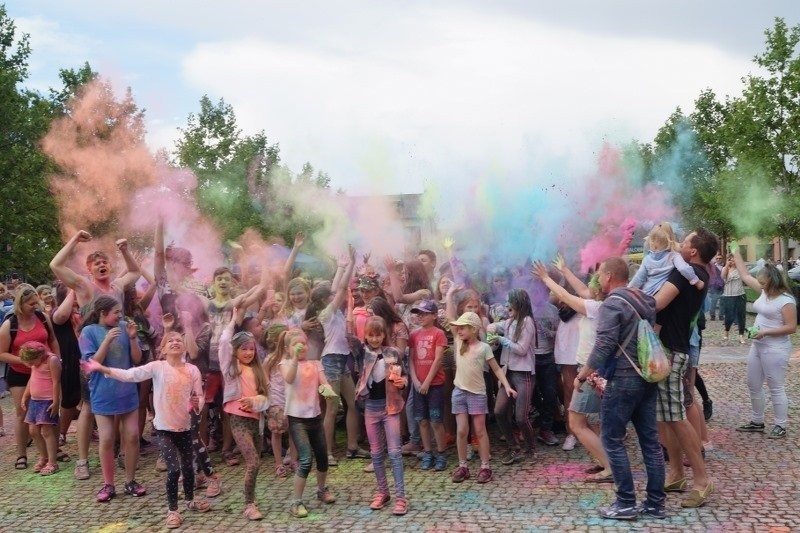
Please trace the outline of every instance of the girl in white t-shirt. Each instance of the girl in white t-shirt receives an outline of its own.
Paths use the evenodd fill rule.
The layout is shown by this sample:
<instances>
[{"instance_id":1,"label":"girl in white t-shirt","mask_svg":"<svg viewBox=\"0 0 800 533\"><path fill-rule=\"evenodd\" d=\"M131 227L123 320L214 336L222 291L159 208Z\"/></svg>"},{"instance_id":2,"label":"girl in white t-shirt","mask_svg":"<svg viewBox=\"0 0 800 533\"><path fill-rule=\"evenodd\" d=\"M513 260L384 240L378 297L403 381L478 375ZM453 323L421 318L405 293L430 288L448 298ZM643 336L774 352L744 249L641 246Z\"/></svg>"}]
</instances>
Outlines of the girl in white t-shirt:
<instances>
[{"instance_id":1,"label":"girl in white t-shirt","mask_svg":"<svg viewBox=\"0 0 800 533\"><path fill-rule=\"evenodd\" d=\"M467 455L468 437L471 420L474 433L478 440L481 465L477 475L477 483L485 483L490 482L493 476L490 464L490 445L485 426L485 419L488 412L488 404L483 369L486 364L493 371L508 397L515 399L518 395L509 383L494 357L491 347L480 340L479 335L483 325L479 316L473 312L467 312L449 324L455 328L454 338L457 354L455 358L456 369L451 404L453 413L456 417L459 464L452 476L452 481L456 483L462 482L470 477Z\"/></svg>"},{"instance_id":2,"label":"girl in white t-shirt","mask_svg":"<svg viewBox=\"0 0 800 533\"><path fill-rule=\"evenodd\" d=\"M206 501L194 500L195 471L193 465L193 453L191 433L191 411L198 415L203 408L204 396L201 375L196 366L185 362L186 347L182 334L174 331L166 334L161 344L161 352L165 359L150 362L143 366L124 369L106 367L91 358L82 363L82 368L86 373L99 372L110 378L120 381L137 383L153 379L153 397L155 416L153 424L158 434L161 453L167 465L166 489L168 502L167 528L179 528L183 521L178 509L178 482L182 473L187 510L201 512L210 511L210 504Z\"/></svg>"},{"instance_id":3,"label":"girl in white t-shirt","mask_svg":"<svg viewBox=\"0 0 800 533\"><path fill-rule=\"evenodd\" d=\"M789 336L797 330L797 309L795 300L783 274L775 265L767 264L755 277L750 274L736 246L731 245L737 269L744 283L749 287L760 292L760 296L752 305L757 314L750 336L753 340L748 357L747 380L753 412L751 421L737 428L739 432L764 432L765 427L764 418L765 403L763 384L765 380L770 391L775 419L773 428L767 437L775 439L785 438L788 415L788 401L785 389L785 377L791 353L791 342Z\"/></svg>"},{"instance_id":4,"label":"girl in white t-shirt","mask_svg":"<svg viewBox=\"0 0 800 533\"><path fill-rule=\"evenodd\" d=\"M317 497L326 504L335 503L336 498L326 485L328 466L328 453L322 421L319 394L327 397L335 395L326 378L321 362L317 360L307 360L307 338L301 329L291 329L282 333L278 338L276 350L280 359L280 369L285 382L285 413L288 417L290 434L298 452L298 467L295 473L293 499L289 513L296 518L306 517L308 512L302 498L308 475L311 469L313 455L316 461L318 486Z\"/></svg>"}]
</instances>

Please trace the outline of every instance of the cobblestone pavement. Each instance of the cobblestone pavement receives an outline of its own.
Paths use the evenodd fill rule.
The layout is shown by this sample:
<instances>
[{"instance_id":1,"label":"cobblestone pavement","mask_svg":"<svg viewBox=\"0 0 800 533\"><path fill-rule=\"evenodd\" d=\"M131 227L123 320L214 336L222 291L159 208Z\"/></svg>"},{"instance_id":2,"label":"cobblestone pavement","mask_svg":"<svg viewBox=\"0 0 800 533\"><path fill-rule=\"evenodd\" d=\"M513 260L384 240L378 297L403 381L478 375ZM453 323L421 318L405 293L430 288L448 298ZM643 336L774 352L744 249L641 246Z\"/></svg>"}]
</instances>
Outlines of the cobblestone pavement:
<instances>
[{"instance_id":1,"label":"cobblestone pavement","mask_svg":"<svg viewBox=\"0 0 800 533\"><path fill-rule=\"evenodd\" d=\"M612 501L614 486L584 484L584 469L590 464L583 447L566 453L560 446L539 448L537 460L506 467L494 462L495 480L483 486L475 483L477 460L471 462L473 477L459 486L449 481L456 452L451 448L448 472L421 472L415 459L406 458L406 482L411 511L404 517L393 517L390 508L373 512L367 507L375 488L374 475L362 472L365 461L341 459L330 475L329 484L339 500L328 507L313 498L313 490L307 490L310 515L304 519L291 519L286 510L293 482L275 478L271 460L264 458L257 489L259 507L266 518L255 524L242 518L242 466L226 468L215 454L223 480L223 493L213 500L213 511L204 515L184 513L184 530L200 531L450 531L628 531L632 530L711 531L745 530L772 531L800 530L800 453L796 428L800 390L800 350L793 357L788 376L790 404L790 432L785 440L768 440L765 435L736 433L733 428L749 419L749 401L744 380L747 345L722 346L713 340L718 323L711 323L701 372L714 402L714 414L709 426L714 448L707 456L708 469L717 487L705 508L685 510L680 507L680 495L668 495L668 516L665 520L645 519L622 523L599 518L597 508ZM76 481L71 473L75 462L62 464L62 471L50 477L15 470L10 397L0 401L5 417L6 437L0 437L0 531L155 531L163 529L166 511L164 475L154 472L155 450L150 447L141 458L138 478L149 490L142 499L120 494L108 504L96 503L94 496L99 487L100 474L96 454L90 459L92 476L88 481ZM629 442L637 488L643 495L643 470L633 436ZM75 457L76 451L74 434L70 434L65 450ZM498 457L504 449L493 431L493 452ZM36 463L36 451L29 449L29 464ZM773 415L768 406L767 424ZM313 473L308 486L314 486Z\"/></svg>"}]
</instances>

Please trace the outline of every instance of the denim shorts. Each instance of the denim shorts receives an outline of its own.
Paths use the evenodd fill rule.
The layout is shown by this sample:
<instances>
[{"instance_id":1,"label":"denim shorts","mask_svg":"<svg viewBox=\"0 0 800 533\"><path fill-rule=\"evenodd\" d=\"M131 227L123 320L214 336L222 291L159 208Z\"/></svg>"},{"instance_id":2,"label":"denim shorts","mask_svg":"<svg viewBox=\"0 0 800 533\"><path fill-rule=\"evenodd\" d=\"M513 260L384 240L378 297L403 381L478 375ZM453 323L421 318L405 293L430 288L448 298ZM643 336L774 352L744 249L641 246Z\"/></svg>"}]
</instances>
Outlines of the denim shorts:
<instances>
[{"instance_id":1,"label":"denim shorts","mask_svg":"<svg viewBox=\"0 0 800 533\"><path fill-rule=\"evenodd\" d=\"M426 396L415 391L414 402L414 417L416 421L427 420L440 423L443 421L444 401L444 385L431 385Z\"/></svg>"},{"instance_id":2,"label":"denim shorts","mask_svg":"<svg viewBox=\"0 0 800 533\"><path fill-rule=\"evenodd\" d=\"M570 404L567 410L580 414L586 415L599 413L601 405L601 398L591 385L587 382L583 382L579 390L573 392Z\"/></svg>"},{"instance_id":3,"label":"denim shorts","mask_svg":"<svg viewBox=\"0 0 800 533\"><path fill-rule=\"evenodd\" d=\"M329 382L341 380L342 377L349 374L349 370L347 365L349 354L337 354L331 353L323 356L321 360L323 368L326 378Z\"/></svg>"},{"instance_id":4,"label":"denim shorts","mask_svg":"<svg viewBox=\"0 0 800 533\"><path fill-rule=\"evenodd\" d=\"M451 410L453 415L460 414L479 415L488 413L488 404L486 394L479 394L473 393L454 386L451 399Z\"/></svg>"},{"instance_id":5,"label":"denim shorts","mask_svg":"<svg viewBox=\"0 0 800 533\"><path fill-rule=\"evenodd\" d=\"M51 416L47 409L52 405L53 400L36 400L30 399L28 405L25 418L26 423L34 425L58 425L59 421L58 410L55 416Z\"/></svg>"}]
</instances>

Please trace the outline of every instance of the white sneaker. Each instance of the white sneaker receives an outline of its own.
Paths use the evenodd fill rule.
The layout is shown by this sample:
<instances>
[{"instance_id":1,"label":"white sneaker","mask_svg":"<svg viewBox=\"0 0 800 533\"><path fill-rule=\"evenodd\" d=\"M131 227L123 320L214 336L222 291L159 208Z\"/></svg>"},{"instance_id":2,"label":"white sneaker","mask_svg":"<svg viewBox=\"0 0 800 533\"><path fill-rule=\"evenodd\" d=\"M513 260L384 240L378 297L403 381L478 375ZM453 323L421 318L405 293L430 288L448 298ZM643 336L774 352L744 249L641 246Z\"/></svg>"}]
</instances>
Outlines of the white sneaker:
<instances>
[{"instance_id":1,"label":"white sneaker","mask_svg":"<svg viewBox=\"0 0 800 533\"><path fill-rule=\"evenodd\" d=\"M566 438L563 444L562 449L562 450L566 451L570 451L574 449L577 443L577 438L573 435L569 434Z\"/></svg>"},{"instance_id":2,"label":"white sneaker","mask_svg":"<svg viewBox=\"0 0 800 533\"><path fill-rule=\"evenodd\" d=\"M474 456L474 452L471 445L468 445L467 452L467 459L468 461L472 460L473 456Z\"/></svg>"}]
</instances>

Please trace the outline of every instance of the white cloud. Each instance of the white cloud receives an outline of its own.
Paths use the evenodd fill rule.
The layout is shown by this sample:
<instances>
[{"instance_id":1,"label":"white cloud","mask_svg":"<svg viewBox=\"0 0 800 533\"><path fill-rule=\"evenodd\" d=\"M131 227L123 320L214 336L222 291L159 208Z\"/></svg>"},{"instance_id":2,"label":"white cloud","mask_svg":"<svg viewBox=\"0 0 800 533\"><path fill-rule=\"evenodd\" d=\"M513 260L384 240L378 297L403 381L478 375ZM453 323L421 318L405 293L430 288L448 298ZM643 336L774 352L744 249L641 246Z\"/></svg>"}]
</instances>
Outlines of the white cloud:
<instances>
[{"instance_id":1,"label":"white cloud","mask_svg":"<svg viewBox=\"0 0 800 533\"><path fill-rule=\"evenodd\" d=\"M741 78L750 68L750 63L709 46L650 39L600 37L542 25L535 21L482 12L418 7L387 15L387 39L375 33L339 35L339 46L326 48L312 42L302 45L288 45L255 38L198 44L183 62L183 76L194 90L223 97L233 105L244 131L265 130L272 139L281 142L282 154L295 169L306 159L330 172L336 183L350 189L368 179L376 161L369 151L377 145L383 153L388 175L404 181L393 189L420 190L422 177L466 164L483 168L497 161L510 170L524 168L532 151L587 160L602 138L649 140L678 104L686 111L703 88L712 87L720 94L738 93Z\"/></svg>"}]
</instances>

